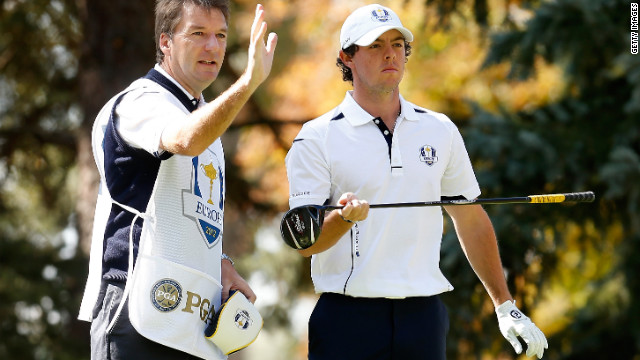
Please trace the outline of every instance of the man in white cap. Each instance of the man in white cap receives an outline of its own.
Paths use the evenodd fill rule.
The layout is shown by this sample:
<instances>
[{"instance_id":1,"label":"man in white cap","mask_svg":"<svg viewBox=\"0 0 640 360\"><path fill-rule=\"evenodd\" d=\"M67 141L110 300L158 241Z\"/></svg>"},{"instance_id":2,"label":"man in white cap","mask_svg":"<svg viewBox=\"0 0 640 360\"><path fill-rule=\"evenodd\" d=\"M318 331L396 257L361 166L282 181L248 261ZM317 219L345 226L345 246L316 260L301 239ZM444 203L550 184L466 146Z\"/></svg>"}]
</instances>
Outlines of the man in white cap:
<instances>
[{"instance_id":1,"label":"man in white cap","mask_svg":"<svg viewBox=\"0 0 640 360\"><path fill-rule=\"evenodd\" d=\"M313 246L299 252L304 256L311 256L312 276L316 292L321 294L309 322L309 359L446 359L446 336L449 326L447 311L437 295L454 289L439 269L443 222L442 210L436 207L379 209L369 212L369 203L432 201L450 198L474 199L481 194L461 135L449 117L409 103L398 93L413 36L391 9L374 4L359 8L348 17L342 27L338 63L344 79L354 85L340 105L303 126L286 158L290 189L290 207L339 203L343 208L327 214L321 234ZM518 335L527 345L526 355L541 358L547 345L546 337L516 306L506 284L493 227L486 213L480 205L444 207L454 224L461 245L471 265L486 289L495 307L501 331L519 354L523 350Z\"/></svg>"}]
</instances>

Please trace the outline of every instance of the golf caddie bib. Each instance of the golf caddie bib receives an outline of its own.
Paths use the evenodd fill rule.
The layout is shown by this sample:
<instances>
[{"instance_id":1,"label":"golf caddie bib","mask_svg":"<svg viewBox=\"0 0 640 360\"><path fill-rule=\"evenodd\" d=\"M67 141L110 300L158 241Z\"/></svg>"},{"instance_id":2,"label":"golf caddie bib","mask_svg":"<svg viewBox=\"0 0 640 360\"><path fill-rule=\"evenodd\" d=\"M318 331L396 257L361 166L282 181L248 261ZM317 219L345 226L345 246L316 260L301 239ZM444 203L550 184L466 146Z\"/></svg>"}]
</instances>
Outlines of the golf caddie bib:
<instances>
[{"instance_id":1,"label":"golf caddie bib","mask_svg":"<svg viewBox=\"0 0 640 360\"><path fill-rule=\"evenodd\" d=\"M112 208L117 206L135 215L130 228L127 280L122 301L107 331L111 331L124 306L128 306L129 318L135 329L146 338L169 347L206 359L226 359L226 355L213 343L204 336L205 328L221 305L221 263L225 185L224 171L225 167L223 149L220 139L216 139L203 153L196 157L176 155L165 156L160 163L148 203L142 211L114 200L108 190L105 169L105 136L111 136L121 143L114 121L115 108L126 93L136 91L164 94L168 102L174 99L165 86L147 78L138 80L108 103L94 123L92 147L101 178L100 191L95 215L89 275L79 318L90 320L90 309L95 302L101 278L102 241L106 222ZM137 256L134 260L133 225L139 219L143 219ZM185 117L190 111L184 107Z\"/></svg>"},{"instance_id":2,"label":"golf caddie bib","mask_svg":"<svg viewBox=\"0 0 640 360\"><path fill-rule=\"evenodd\" d=\"M129 290L129 316L132 324L140 334L158 343L207 359L226 359L221 350L203 336L205 328L221 304L220 263L223 214L224 179L222 170L223 163L211 148L198 157L190 158L174 155L171 159L163 161L158 176L158 180L146 212L140 215L144 220L137 259L127 283ZM180 181L182 174L189 174L187 183Z\"/></svg>"}]
</instances>

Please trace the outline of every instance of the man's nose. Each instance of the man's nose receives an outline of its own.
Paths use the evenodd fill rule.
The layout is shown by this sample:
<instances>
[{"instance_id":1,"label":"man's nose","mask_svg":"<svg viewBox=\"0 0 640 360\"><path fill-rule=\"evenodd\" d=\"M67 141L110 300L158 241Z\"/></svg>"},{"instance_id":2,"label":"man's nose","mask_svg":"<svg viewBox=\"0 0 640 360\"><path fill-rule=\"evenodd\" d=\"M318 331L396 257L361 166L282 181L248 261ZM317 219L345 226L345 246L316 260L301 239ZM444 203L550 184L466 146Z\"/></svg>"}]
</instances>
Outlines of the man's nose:
<instances>
[{"instance_id":1,"label":"man's nose","mask_svg":"<svg viewBox=\"0 0 640 360\"><path fill-rule=\"evenodd\" d=\"M385 58L386 60L390 60L395 59L396 55L396 54L392 46L391 45L387 45L386 47L385 45L385 53L384 51Z\"/></svg>"},{"instance_id":2,"label":"man's nose","mask_svg":"<svg viewBox=\"0 0 640 360\"><path fill-rule=\"evenodd\" d=\"M205 44L205 48L208 50L216 50L220 48L221 46L221 41L215 34L208 37Z\"/></svg>"}]
</instances>

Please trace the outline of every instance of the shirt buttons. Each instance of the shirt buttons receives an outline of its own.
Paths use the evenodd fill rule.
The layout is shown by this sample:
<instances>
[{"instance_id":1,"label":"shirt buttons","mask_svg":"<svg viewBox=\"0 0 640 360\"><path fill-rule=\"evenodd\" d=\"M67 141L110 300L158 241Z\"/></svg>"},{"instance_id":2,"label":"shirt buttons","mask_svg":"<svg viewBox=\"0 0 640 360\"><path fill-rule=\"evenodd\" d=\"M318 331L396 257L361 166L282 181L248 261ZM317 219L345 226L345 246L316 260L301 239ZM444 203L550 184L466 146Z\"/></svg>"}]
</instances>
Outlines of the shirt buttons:
<instances>
[{"instance_id":1,"label":"shirt buttons","mask_svg":"<svg viewBox=\"0 0 640 360\"><path fill-rule=\"evenodd\" d=\"M375 119L374 122L377 126L380 122L378 119Z\"/></svg>"},{"instance_id":2,"label":"shirt buttons","mask_svg":"<svg viewBox=\"0 0 640 360\"><path fill-rule=\"evenodd\" d=\"M388 130L384 130L384 135L389 135L389 131Z\"/></svg>"}]
</instances>

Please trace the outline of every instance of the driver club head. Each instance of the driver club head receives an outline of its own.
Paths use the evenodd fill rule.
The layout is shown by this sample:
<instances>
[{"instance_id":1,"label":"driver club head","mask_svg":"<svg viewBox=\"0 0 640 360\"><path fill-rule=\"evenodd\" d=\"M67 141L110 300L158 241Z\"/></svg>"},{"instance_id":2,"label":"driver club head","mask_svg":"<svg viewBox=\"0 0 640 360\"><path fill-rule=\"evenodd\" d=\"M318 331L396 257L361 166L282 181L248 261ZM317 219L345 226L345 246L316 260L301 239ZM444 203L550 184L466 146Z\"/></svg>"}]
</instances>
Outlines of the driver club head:
<instances>
[{"instance_id":1,"label":"driver club head","mask_svg":"<svg viewBox=\"0 0 640 360\"><path fill-rule=\"evenodd\" d=\"M288 211L282 218L280 226L281 235L285 243L294 249L301 250L308 248L313 245L320 235L324 219L325 207L314 205L308 205L294 208Z\"/></svg>"}]
</instances>

